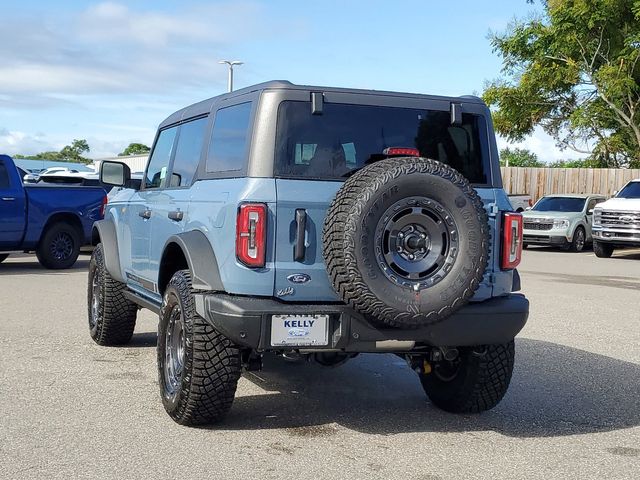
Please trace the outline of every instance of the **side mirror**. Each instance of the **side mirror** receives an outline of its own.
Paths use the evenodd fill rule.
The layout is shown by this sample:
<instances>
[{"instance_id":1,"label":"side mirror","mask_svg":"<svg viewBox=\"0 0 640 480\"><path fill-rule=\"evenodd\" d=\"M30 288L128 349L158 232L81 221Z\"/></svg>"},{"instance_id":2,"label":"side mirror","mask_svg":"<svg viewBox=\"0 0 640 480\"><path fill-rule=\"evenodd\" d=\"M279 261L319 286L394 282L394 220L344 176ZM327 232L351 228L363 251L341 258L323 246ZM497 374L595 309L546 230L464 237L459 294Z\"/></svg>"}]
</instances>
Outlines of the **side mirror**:
<instances>
[{"instance_id":1,"label":"side mirror","mask_svg":"<svg viewBox=\"0 0 640 480\"><path fill-rule=\"evenodd\" d=\"M103 161L100 166L100 171L99 178L101 183L117 187L128 187L131 179L131 174L130 169L125 163L114 161Z\"/></svg>"},{"instance_id":2,"label":"side mirror","mask_svg":"<svg viewBox=\"0 0 640 480\"><path fill-rule=\"evenodd\" d=\"M528 207L527 208L526 206L525 211L529 211L533 209L532 208L531 206Z\"/></svg>"},{"instance_id":3,"label":"side mirror","mask_svg":"<svg viewBox=\"0 0 640 480\"><path fill-rule=\"evenodd\" d=\"M592 215L594 211L593 207L591 210L590 208L587 212L588 215Z\"/></svg>"},{"instance_id":4,"label":"side mirror","mask_svg":"<svg viewBox=\"0 0 640 480\"><path fill-rule=\"evenodd\" d=\"M616 195L620 192L617 190L616 189L613 193L613 197L618 196Z\"/></svg>"}]
</instances>

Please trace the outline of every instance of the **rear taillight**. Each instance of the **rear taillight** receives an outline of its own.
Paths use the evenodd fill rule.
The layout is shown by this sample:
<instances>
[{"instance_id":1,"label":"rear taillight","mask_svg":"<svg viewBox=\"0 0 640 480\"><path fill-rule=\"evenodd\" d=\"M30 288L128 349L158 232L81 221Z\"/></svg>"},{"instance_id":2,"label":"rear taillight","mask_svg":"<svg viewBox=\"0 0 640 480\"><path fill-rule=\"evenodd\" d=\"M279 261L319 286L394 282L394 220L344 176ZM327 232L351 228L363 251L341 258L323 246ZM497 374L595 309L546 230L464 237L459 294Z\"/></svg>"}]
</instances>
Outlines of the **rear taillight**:
<instances>
[{"instance_id":1,"label":"rear taillight","mask_svg":"<svg viewBox=\"0 0 640 480\"><path fill-rule=\"evenodd\" d=\"M417 148L398 147L388 147L383 150L383 154L386 156L409 156L420 157L420 152Z\"/></svg>"},{"instance_id":2,"label":"rear taillight","mask_svg":"<svg viewBox=\"0 0 640 480\"><path fill-rule=\"evenodd\" d=\"M502 251L501 268L504 270L514 269L518 266L521 260L522 250L523 218L520 213L509 212L503 214Z\"/></svg>"},{"instance_id":3,"label":"rear taillight","mask_svg":"<svg viewBox=\"0 0 640 480\"><path fill-rule=\"evenodd\" d=\"M101 217L104 217L108 201L108 197L106 196L104 196L102 202L101 208L100 209L100 213Z\"/></svg>"},{"instance_id":4,"label":"rear taillight","mask_svg":"<svg viewBox=\"0 0 640 480\"><path fill-rule=\"evenodd\" d=\"M266 249L266 239L267 205L260 203L246 203L239 206L237 218L236 243L236 255L239 261L245 265L251 267L262 267L265 265Z\"/></svg>"}]
</instances>

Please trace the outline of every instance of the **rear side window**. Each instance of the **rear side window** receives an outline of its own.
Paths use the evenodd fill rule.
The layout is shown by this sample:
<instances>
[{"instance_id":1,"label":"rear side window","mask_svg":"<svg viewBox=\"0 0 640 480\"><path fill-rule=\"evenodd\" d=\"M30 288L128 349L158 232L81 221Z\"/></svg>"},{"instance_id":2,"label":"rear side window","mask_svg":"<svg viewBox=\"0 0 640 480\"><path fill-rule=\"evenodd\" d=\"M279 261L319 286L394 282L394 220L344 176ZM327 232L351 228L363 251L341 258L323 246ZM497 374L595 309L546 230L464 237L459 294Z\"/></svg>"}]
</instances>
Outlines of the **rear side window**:
<instances>
[{"instance_id":1,"label":"rear side window","mask_svg":"<svg viewBox=\"0 0 640 480\"><path fill-rule=\"evenodd\" d=\"M488 145L485 119L479 115L462 113L462 125L451 125L450 111L441 111L388 107L325 103L322 115L313 115L310 102L284 101L278 110L275 174L279 176L331 179L344 178L368 163L381 159L386 147L404 147L417 148L422 156L446 163L462 173L472 183L483 184L487 183L488 159Z\"/></svg>"},{"instance_id":2,"label":"rear side window","mask_svg":"<svg viewBox=\"0 0 640 480\"><path fill-rule=\"evenodd\" d=\"M206 117L190 121L181 125L172 170L171 180L169 182L170 187L190 186L192 182L199 163L203 146L207 122L207 118Z\"/></svg>"},{"instance_id":3,"label":"rear side window","mask_svg":"<svg viewBox=\"0 0 640 480\"><path fill-rule=\"evenodd\" d=\"M161 131L157 140L150 159L145 176L144 183L145 188L165 188L168 184L167 171L172 154L176 133L178 127L173 127Z\"/></svg>"},{"instance_id":4,"label":"rear side window","mask_svg":"<svg viewBox=\"0 0 640 480\"><path fill-rule=\"evenodd\" d=\"M221 172L242 170L246 162L248 138L252 103L249 102L220 109L216 112L208 154L206 168L208 172Z\"/></svg>"},{"instance_id":5,"label":"rear side window","mask_svg":"<svg viewBox=\"0 0 640 480\"><path fill-rule=\"evenodd\" d=\"M10 187L9 180L8 172L6 166L4 162L0 162L0 188L4 188L5 189Z\"/></svg>"}]
</instances>

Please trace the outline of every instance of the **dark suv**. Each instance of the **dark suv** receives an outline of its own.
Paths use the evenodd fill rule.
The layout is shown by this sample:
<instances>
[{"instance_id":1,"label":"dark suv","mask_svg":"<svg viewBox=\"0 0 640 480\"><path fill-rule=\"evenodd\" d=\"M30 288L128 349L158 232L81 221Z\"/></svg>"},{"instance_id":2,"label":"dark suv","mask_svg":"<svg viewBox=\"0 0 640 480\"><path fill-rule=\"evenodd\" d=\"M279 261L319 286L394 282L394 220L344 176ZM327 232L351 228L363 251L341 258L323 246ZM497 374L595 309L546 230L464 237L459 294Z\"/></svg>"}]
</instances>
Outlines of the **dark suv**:
<instances>
[{"instance_id":1,"label":"dark suv","mask_svg":"<svg viewBox=\"0 0 640 480\"><path fill-rule=\"evenodd\" d=\"M264 352L311 357L324 365L335 365L363 352L399 354L417 372L428 396L441 408L455 412L476 412L494 407L507 391L514 360L514 337L526 323L529 302L520 293L516 268L521 256L522 218L512 210L502 186L495 140L488 108L477 97L447 97L294 85L276 80L209 99L175 112L160 125L141 186L134 184L124 163L103 162L100 176L104 183L126 188L109 200L104 220L95 224L96 247L89 272L89 322L92 338L101 345L123 344L130 340L140 306L159 313L158 364L161 395L167 412L180 424L215 422L230 409L242 368L259 369Z\"/></svg>"}]
</instances>

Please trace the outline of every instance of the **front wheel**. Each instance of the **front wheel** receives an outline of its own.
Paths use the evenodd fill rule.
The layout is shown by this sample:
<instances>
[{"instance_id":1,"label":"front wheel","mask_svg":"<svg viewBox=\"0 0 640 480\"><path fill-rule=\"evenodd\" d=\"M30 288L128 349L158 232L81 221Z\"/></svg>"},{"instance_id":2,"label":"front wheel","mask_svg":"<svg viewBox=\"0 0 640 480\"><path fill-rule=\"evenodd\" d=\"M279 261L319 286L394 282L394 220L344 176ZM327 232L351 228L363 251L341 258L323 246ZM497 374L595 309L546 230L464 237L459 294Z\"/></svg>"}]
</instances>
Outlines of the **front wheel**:
<instances>
[{"instance_id":1,"label":"front wheel","mask_svg":"<svg viewBox=\"0 0 640 480\"><path fill-rule=\"evenodd\" d=\"M88 321L91 338L98 344L104 346L122 345L129 342L133 334L136 322L137 306L125 297L126 285L114 279L109 273L105 265L103 246L100 242L94 249L89 266L88 285Z\"/></svg>"},{"instance_id":2,"label":"front wheel","mask_svg":"<svg viewBox=\"0 0 640 480\"><path fill-rule=\"evenodd\" d=\"M80 252L81 242L81 237L77 229L73 226L65 222L59 222L48 227L40 240L36 251L37 257L42 266L49 269L66 269L72 267L75 263Z\"/></svg>"},{"instance_id":3,"label":"front wheel","mask_svg":"<svg viewBox=\"0 0 640 480\"><path fill-rule=\"evenodd\" d=\"M183 270L175 273L166 288L160 313L157 349L157 360L160 390L164 407L173 420L182 425L198 425L211 423L222 419L231 408L241 370L240 351L232 342L216 330L195 312L195 308L189 271Z\"/></svg>"},{"instance_id":4,"label":"front wheel","mask_svg":"<svg viewBox=\"0 0 640 480\"><path fill-rule=\"evenodd\" d=\"M610 244L605 243L594 240L593 245L593 249L596 256L600 258L608 258L612 256L614 249L614 247Z\"/></svg>"},{"instance_id":5,"label":"front wheel","mask_svg":"<svg viewBox=\"0 0 640 480\"><path fill-rule=\"evenodd\" d=\"M515 354L513 341L505 344L460 348L458 357L452 361L442 361L434 365L430 373L419 375L422 385L427 395L436 406L443 410L454 413L476 413L488 410L496 406L505 395L509 385L513 370Z\"/></svg>"},{"instance_id":6,"label":"front wheel","mask_svg":"<svg viewBox=\"0 0 640 480\"><path fill-rule=\"evenodd\" d=\"M575 231L571 242L569 246L570 251L575 252L581 252L584 248L586 241L586 236L585 232L584 227L578 226Z\"/></svg>"}]
</instances>

